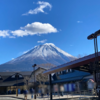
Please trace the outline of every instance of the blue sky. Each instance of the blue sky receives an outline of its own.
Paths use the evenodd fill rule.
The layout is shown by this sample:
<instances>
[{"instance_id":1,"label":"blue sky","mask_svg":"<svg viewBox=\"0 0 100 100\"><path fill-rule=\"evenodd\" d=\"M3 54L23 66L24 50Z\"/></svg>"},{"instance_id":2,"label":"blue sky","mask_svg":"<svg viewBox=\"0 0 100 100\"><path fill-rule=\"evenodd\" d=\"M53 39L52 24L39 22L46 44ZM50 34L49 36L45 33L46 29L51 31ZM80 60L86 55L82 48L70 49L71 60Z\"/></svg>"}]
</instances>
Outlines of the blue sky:
<instances>
[{"instance_id":1,"label":"blue sky","mask_svg":"<svg viewBox=\"0 0 100 100\"><path fill-rule=\"evenodd\" d=\"M77 57L79 53L80 54L83 55L88 54L86 55L94 53L94 49L93 40L87 40L87 36L96 31L100 29L100 0L45 0L41 1L35 0L0 0L0 51L0 64L4 63L23 54L23 52L24 52L32 48L37 45L39 45L45 43L53 43L58 47L72 55ZM100 49L100 37L98 37L98 41L99 51Z\"/></svg>"}]
</instances>

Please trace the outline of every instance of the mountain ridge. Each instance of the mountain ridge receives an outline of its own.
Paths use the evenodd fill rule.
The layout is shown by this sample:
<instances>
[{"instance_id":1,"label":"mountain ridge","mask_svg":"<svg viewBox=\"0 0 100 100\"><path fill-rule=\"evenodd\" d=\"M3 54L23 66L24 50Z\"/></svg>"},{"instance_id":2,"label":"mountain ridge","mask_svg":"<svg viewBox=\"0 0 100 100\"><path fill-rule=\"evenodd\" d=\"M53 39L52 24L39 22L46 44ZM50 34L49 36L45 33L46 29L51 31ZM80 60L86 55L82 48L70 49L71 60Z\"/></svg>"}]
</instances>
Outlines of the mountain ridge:
<instances>
[{"instance_id":1,"label":"mountain ridge","mask_svg":"<svg viewBox=\"0 0 100 100\"><path fill-rule=\"evenodd\" d=\"M49 63L53 64L57 66L61 64L66 63L70 61L75 59L75 57L71 55L57 47L52 43L45 43L45 44L37 46L35 46L35 47L24 54L12 60L1 65L0 66L0 70L5 71L7 70L12 71L16 71L14 70L18 71L16 70L24 71L28 70L28 71L32 70L32 66L34 63L38 64Z\"/></svg>"}]
</instances>

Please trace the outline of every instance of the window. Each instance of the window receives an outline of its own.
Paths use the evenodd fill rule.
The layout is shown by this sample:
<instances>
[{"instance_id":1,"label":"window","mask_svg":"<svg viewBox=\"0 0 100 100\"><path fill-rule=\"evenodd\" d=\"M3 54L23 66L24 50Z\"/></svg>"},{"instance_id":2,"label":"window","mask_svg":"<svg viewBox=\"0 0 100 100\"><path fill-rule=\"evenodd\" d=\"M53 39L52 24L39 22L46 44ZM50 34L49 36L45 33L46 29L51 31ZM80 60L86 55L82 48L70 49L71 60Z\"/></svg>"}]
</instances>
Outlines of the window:
<instances>
[{"instance_id":1,"label":"window","mask_svg":"<svg viewBox=\"0 0 100 100\"><path fill-rule=\"evenodd\" d=\"M63 71L61 71L61 74L63 74Z\"/></svg>"},{"instance_id":2,"label":"window","mask_svg":"<svg viewBox=\"0 0 100 100\"><path fill-rule=\"evenodd\" d=\"M23 76L19 74L18 73L19 78L22 78ZM15 78L16 73L15 75L11 76L11 78Z\"/></svg>"},{"instance_id":3,"label":"window","mask_svg":"<svg viewBox=\"0 0 100 100\"><path fill-rule=\"evenodd\" d=\"M66 71L67 73L72 72L72 69L67 69Z\"/></svg>"},{"instance_id":4,"label":"window","mask_svg":"<svg viewBox=\"0 0 100 100\"><path fill-rule=\"evenodd\" d=\"M14 75L10 78L15 78L15 75Z\"/></svg>"},{"instance_id":5,"label":"window","mask_svg":"<svg viewBox=\"0 0 100 100\"><path fill-rule=\"evenodd\" d=\"M66 71L68 74L68 69Z\"/></svg>"},{"instance_id":6,"label":"window","mask_svg":"<svg viewBox=\"0 0 100 100\"><path fill-rule=\"evenodd\" d=\"M72 69L70 69L70 72L72 72Z\"/></svg>"},{"instance_id":7,"label":"window","mask_svg":"<svg viewBox=\"0 0 100 100\"><path fill-rule=\"evenodd\" d=\"M22 75L19 75L19 78L22 78Z\"/></svg>"}]
</instances>

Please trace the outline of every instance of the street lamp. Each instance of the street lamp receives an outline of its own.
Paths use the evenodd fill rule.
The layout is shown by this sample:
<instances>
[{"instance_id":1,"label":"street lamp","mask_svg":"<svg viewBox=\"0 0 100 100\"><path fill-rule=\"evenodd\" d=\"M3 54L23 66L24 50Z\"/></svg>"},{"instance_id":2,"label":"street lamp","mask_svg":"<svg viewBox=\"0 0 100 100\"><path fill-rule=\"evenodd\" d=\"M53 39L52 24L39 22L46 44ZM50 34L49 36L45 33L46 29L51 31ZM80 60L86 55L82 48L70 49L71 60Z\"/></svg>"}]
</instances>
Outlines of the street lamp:
<instances>
[{"instance_id":1,"label":"street lamp","mask_svg":"<svg viewBox=\"0 0 100 100\"><path fill-rule=\"evenodd\" d=\"M35 88L36 90L35 85L35 68L36 64L35 64L31 67L33 67L34 77L34 99L36 99L36 96L35 91L36 93Z\"/></svg>"},{"instance_id":2,"label":"street lamp","mask_svg":"<svg viewBox=\"0 0 100 100\"><path fill-rule=\"evenodd\" d=\"M17 83L19 76L19 74L17 72L15 76L16 80L16 86L17 84L16 89L16 96L18 96L18 81Z\"/></svg>"},{"instance_id":3,"label":"street lamp","mask_svg":"<svg viewBox=\"0 0 100 100\"><path fill-rule=\"evenodd\" d=\"M88 40L93 39L100 35L100 30L96 31L95 33L93 33L86 38L88 39L90 39Z\"/></svg>"},{"instance_id":4,"label":"street lamp","mask_svg":"<svg viewBox=\"0 0 100 100\"><path fill-rule=\"evenodd\" d=\"M93 70L94 74L94 77L96 85L96 90L97 88L97 82L96 77L96 73L98 70L99 65L98 64L98 49L97 40L97 36L99 36L100 34L100 30L96 31L95 33L93 33L86 38L89 40L94 39L94 44L95 56L95 60L94 65L96 65L92 67L94 67L94 72ZM100 94L100 90L99 93ZM100 99L100 95L99 96Z\"/></svg>"}]
</instances>

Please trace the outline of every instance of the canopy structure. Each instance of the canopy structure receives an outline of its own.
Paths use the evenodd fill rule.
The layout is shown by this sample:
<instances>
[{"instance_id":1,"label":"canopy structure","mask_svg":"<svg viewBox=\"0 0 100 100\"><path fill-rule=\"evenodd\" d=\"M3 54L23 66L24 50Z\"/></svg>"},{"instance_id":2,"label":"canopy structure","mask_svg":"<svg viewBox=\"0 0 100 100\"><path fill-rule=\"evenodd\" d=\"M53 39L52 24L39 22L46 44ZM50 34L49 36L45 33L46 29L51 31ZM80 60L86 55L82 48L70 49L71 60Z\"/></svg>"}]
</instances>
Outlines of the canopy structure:
<instances>
[{"instance_id":1,"label":"canopy structure","mask_svg":"<svg viewBox=\"0 0 100 100\"><path fill-rule=\"evenodd\" d=\"M51 74L54 73L62 71L69 69L73 69L86 72L93 74L93 71L95 67L96 67L94 62L95 62L96 58L95 59L95 54L91 54L91 55L86 56L75 60L61 65L50 69L45 71L44 70L44 75L48 75L49 74L50 88L50 100L52 100L52 89L51 91L52 87ZM97 70L98 69L99 72L100 70L100 51L98 54L98 66L99 64L98 68L95 69Z\"/></svg>"},{"instance_id":2,"label":"canopy structure","mask_svg":"<svg viewBox=\"0 0 100 100\"><path fill-rule=\"evenodd\" d=\"M86 56L75 60L61 65L50 69L45 71L44 72L45 75L51 74L57 72L69 69L76 69L76 70L88 72L92 74L93 71L93 69L94 71L93 66L96 66L94 65L95 59L95 54L91 54L91 55ZM98 54L98 65L99 63L98 71L100 71L100 51Z\"/></svg>"}]
</instances>

